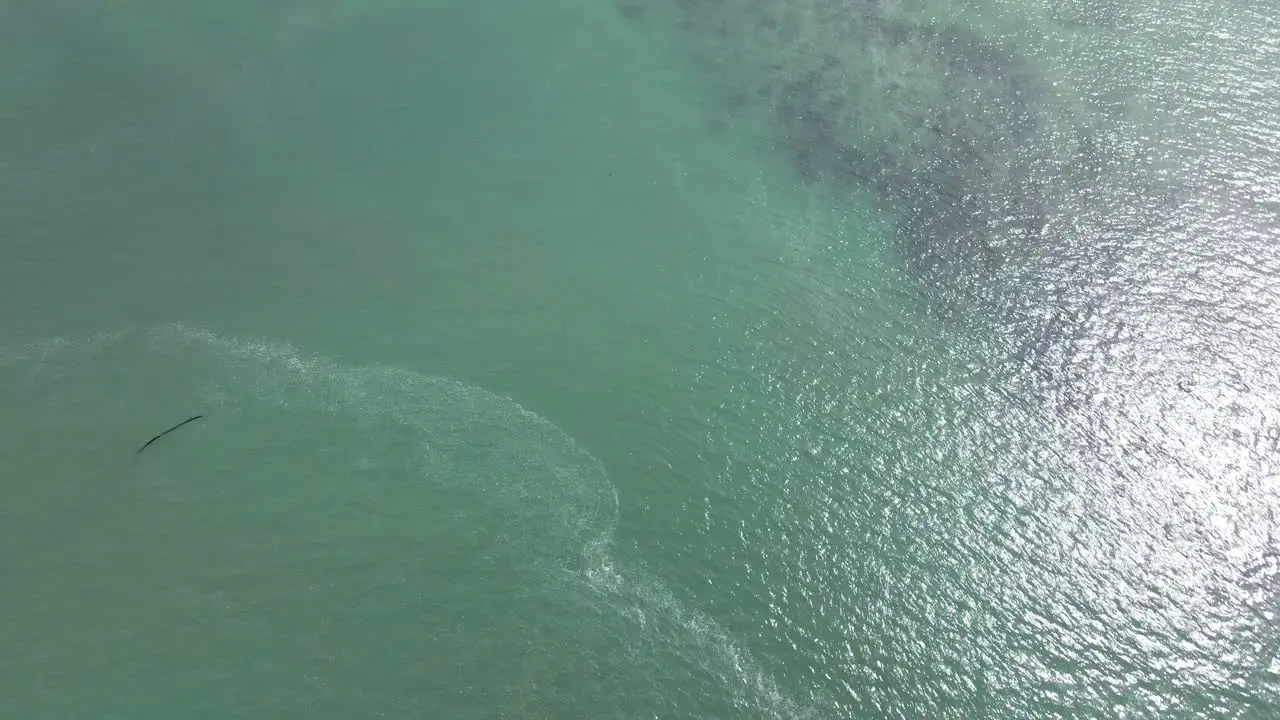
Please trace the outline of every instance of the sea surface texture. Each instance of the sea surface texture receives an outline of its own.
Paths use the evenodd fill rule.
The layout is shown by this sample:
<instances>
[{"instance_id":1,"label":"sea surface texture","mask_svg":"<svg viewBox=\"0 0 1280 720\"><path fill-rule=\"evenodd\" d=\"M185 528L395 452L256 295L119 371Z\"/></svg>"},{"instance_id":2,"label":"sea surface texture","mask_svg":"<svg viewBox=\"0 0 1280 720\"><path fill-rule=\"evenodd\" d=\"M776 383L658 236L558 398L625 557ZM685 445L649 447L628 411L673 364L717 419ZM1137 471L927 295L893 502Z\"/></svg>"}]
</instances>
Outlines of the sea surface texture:
<instances>
[{"instance_id":1,"label":"sea surface texture","mask_svg":"<svg viewBox=\"0 0 1280 720\"><path fill-rule=\"evenodd\" d=\"M0 0L0 717L17 719L714 718L965 720L1280 718L1280 14L1268 0Z\"/></svg>"}]
</instances>

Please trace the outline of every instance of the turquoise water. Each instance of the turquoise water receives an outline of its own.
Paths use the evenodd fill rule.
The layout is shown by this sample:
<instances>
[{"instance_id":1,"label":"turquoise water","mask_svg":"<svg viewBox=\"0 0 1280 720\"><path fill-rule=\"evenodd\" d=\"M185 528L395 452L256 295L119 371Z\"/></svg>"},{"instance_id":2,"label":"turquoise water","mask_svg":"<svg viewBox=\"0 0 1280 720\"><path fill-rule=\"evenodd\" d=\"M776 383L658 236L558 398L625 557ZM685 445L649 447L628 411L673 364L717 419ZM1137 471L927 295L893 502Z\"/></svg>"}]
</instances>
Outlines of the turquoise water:
<instances>
[{"instance_id":1,"label":"turquoise water","mask_svg":"<svg viewBox=\"0 0 1280 720\"><path fill-rule=\"evenodd\" d=\"M19 717L1120 717L1269 717L1279 711L1275 508L1280 504L1277 255L1280 26L1259 2L1162 2L1141 10L1104 2L854 3L820 0L626 3L288 2L86 4L13 1L0 6L0 609L0 715ZM196 413L204 416L135 453L148 438Z\"/></svg>"}]
</instances>

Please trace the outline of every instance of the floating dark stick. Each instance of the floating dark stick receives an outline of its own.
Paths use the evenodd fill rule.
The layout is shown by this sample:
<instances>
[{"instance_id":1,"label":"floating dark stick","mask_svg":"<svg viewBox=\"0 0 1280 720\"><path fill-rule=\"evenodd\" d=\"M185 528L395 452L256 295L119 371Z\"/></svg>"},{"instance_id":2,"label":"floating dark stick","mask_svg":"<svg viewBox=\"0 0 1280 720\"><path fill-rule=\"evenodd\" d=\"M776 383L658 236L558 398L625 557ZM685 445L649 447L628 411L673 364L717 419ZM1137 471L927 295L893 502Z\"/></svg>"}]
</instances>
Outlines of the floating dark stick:
<instances>
[{"instance_id":1,"label":"floating dark stick","mask_svg":"<svg viewBox=\"0 0 1280 720\"><path fill-rule=\"evenodd\" d=\"M160 433L149 440L135 451L135 455L139 454L149 446L164 436L180 428L185 425L203 417L203 415L196 415L185 420Z\"/></svg>"}]
</instances>

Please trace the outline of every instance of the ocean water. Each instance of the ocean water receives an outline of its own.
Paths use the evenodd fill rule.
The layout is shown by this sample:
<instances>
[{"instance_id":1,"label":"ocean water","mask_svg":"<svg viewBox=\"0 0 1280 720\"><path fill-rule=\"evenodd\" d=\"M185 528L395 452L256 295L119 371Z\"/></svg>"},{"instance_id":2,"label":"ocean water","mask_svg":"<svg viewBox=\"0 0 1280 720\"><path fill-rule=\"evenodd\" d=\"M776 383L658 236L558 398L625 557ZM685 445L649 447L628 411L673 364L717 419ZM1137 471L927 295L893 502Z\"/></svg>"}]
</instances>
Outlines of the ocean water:
<instances>
[{"instance_id":1,"label":"ocean water","mask_svg":"<svg viewBox=\"0 0 1280 720\"><path fill-rule=\"evenodd\" d=\"M1274 538L1280 495L1280 114L1280 20L1259 0L1158 0L1139 8L1104 0L977 1L689 0L117 2L0 1L0 654L0 716L28 718L268 717L617 718L1256 718L1280 716L1280 555Z\"/></svg>"}]
</instances>

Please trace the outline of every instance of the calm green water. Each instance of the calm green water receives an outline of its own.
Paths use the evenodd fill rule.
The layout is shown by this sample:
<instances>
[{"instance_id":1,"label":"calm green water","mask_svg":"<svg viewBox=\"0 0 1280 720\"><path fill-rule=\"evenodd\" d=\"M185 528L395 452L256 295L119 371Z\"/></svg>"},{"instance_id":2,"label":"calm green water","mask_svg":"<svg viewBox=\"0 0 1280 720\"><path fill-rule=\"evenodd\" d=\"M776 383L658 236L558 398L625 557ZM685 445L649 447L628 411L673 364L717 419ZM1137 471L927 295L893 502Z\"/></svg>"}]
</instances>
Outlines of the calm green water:
<instances>
[{"instance_id":1,"label":"calm green water","mask_svg":"<svg viewBox=\"0 0 1280 720\"><path fill-rule=\"evenodd\" d=\"M755 0L630 2L119 2L0 0L0 648L0 717L882 718L1273 717L1280 713L1280 554L1274 540L1280 495L1280 255L1280 84L1280 23L1261 1L1159 1L1139 10L1100 0L1024 0L965 4ZM135 453L149 437L196 413L204 416Z\"/></svg>"}]
</instances>

